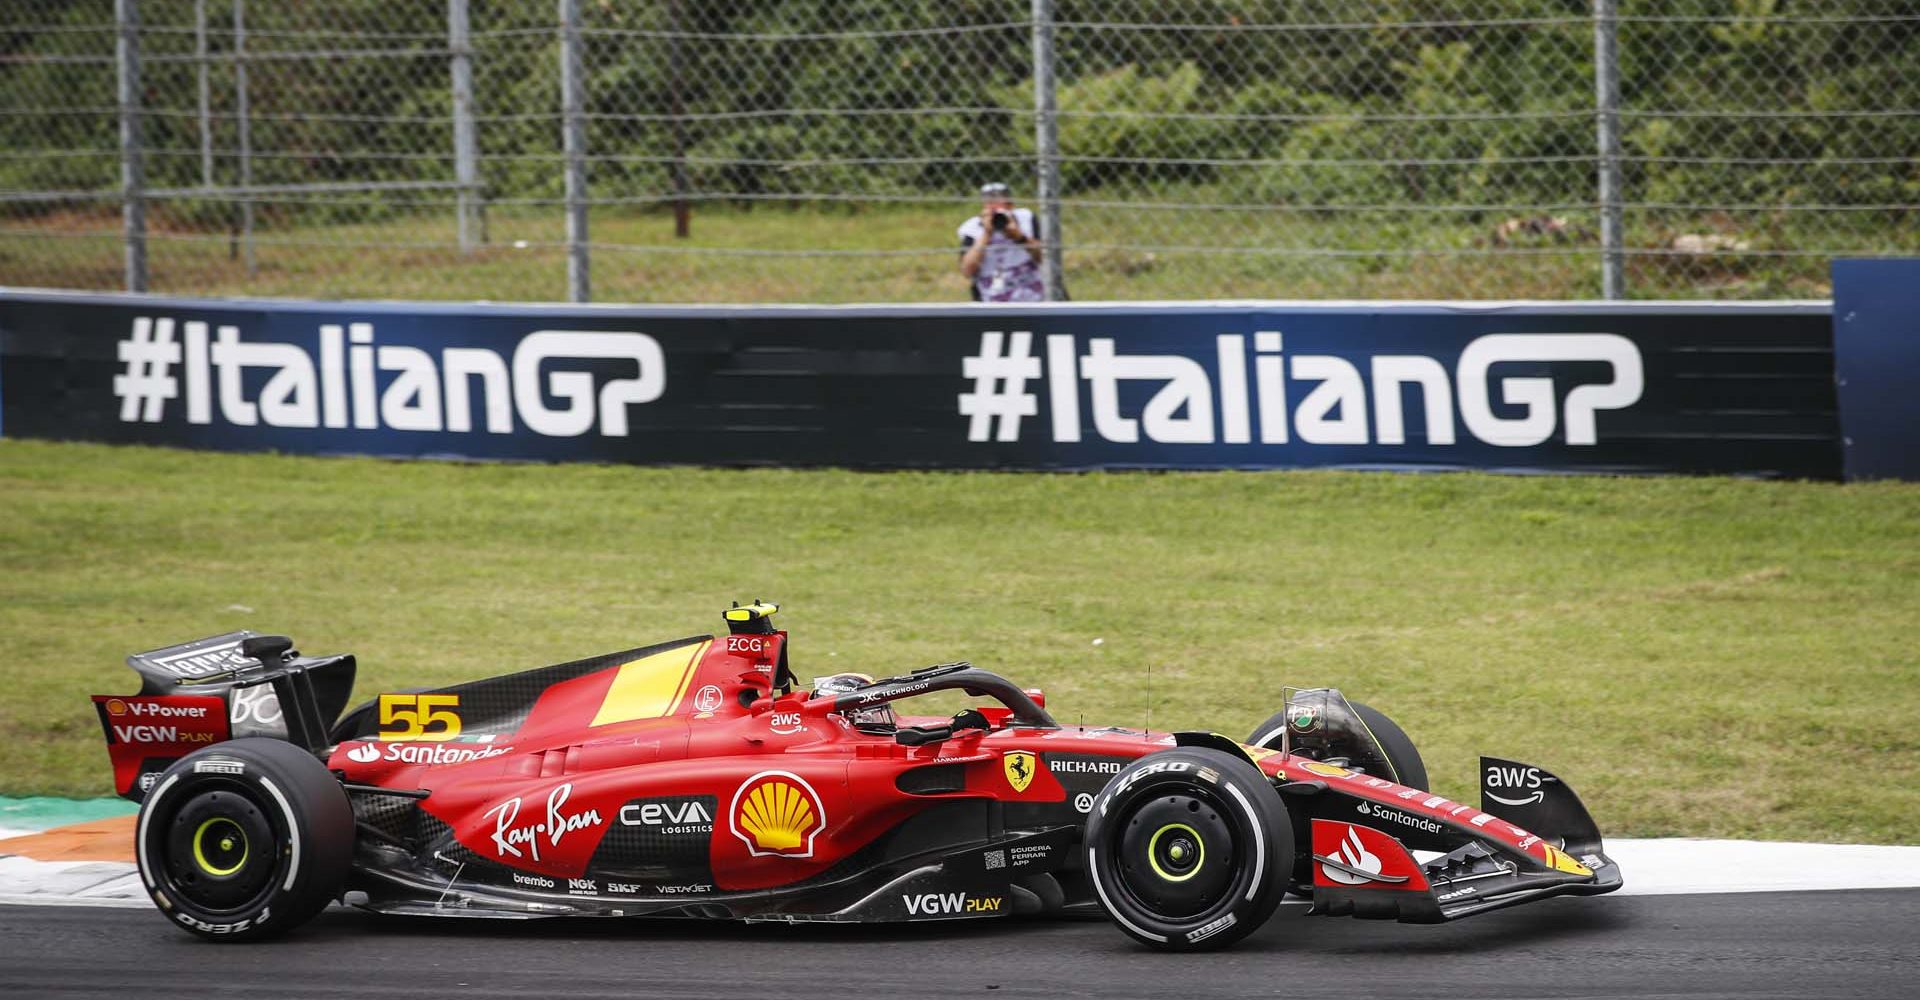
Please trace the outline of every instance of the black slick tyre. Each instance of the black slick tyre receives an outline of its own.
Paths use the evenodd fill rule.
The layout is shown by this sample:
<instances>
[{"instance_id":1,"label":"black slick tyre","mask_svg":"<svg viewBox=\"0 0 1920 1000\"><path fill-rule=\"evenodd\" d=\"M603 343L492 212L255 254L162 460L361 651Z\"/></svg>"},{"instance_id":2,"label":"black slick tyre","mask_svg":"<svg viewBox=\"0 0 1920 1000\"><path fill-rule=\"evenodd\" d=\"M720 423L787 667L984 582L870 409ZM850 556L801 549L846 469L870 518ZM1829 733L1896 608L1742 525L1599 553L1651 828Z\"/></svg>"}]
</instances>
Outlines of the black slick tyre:
<instances>
[{"instance_id":1,"label":"black slick tyre","mask_svg":"<svg viewBox=\"0 0 1920 1000\"><path fill-rule=\"evenodd\" d=\"M1396 773L1372 775L1409 787L1428 790L1429 779L1423 760L1415 745L1400 726L1385 714L1361 702L1349 701L1349 705L1372 732ZM1284 709L1255 727L1248 740L1248 744L1276 750L1280 749L1288 715Z\"/></svg>"},{"instance_id":2,"label":"black slick tyre","mask_svg":"<svg viewBox=\"0 0 1920 1000\"><path fill-rule=\"evenodd\" d=\"M136 858L145 889L164 915L177 926L197 936L222 941L259 940L279 935L309 920L339 895L350 867L355 830L353 813L343 788L318 759L291 744L268 738L245 738L199 750L175 763L160 777L142 805L136 825Z\"/></svg>"},{"instance_id":3,"label":"black slick tyre","mask_svg":"<svg viewBox=\"0 0 1920 1000\"><path fill-rule=\"evenodd\" d=\"M1280 902L1293 861L1294 835L1285 804L1264 775L1244 758L1211 748L1178 748L1150 754L1125 767L1098 796L1088 817L1083 846L1087 872L1101 906L1125 934L1156 948L1181 951L1211 950L1228 946L1264 924Z\"/></svg>"}]
</instances>

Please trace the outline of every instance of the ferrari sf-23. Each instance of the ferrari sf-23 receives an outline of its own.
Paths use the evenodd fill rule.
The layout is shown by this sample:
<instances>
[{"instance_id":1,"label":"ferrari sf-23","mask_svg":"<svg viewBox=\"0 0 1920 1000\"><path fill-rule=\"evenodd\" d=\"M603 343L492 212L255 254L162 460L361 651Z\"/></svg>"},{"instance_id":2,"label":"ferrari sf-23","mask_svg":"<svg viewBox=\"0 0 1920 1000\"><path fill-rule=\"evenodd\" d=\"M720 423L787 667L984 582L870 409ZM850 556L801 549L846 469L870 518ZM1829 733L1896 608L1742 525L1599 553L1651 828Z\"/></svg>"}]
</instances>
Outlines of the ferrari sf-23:
<instances>
[{"instance_id":1,"label":"ferrari sf-23","mask_svg":"<svg viewBox=\"0 0 1920 1000\"><path fill-rule=\"evenodd\" d=\"M156 907L176 927L215 940L259 939L294 929L336 899L377 913L495 917L594 916L803 921L907 921L1102 913L1137 941L1170 950L1220 949L1262 926L1288 892L1311 899L1310 913L1432 924L1551 896L1605 894L1623 883L1587 811L1568 784L1539 766L1483 756L1479 807L1429 794L1422 757L1398 724L1334 689L1283 690L1281 710L1241 742L1215 733L1060 725L1041 693L960 661L879 679L841 672L798 685L771 603L726 609L727 635L698 636L455 685L386 693L347 712L355 657L298 655L288 637L239 631L129 656L143 683L140 695L94 697L121 794L137 801L137 868ZM975 701L952 716L897 716L896 701L958 691Z\"/></svg>"}]
</instances>

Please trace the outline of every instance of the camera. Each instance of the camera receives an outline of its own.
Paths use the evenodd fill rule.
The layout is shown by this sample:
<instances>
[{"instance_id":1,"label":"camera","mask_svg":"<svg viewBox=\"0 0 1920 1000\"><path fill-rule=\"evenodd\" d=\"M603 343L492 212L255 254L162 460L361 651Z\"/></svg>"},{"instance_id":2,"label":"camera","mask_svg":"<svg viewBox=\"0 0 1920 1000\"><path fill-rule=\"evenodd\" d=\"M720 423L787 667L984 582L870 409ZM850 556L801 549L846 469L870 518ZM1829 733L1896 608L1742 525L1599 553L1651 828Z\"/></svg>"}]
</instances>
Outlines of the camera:
<instances>
[{"instance_id":1,"label":"camera","mask_svg":"<svg viewBox=\"0 0 1920 1000\"><path fill-rule=\"evenodd\" d=\"M991 215L991 226L994 231L1002 231L1006 229L1010 223L1010 219L1008 213L996 211Z\"/></svg>"}]
</instances>

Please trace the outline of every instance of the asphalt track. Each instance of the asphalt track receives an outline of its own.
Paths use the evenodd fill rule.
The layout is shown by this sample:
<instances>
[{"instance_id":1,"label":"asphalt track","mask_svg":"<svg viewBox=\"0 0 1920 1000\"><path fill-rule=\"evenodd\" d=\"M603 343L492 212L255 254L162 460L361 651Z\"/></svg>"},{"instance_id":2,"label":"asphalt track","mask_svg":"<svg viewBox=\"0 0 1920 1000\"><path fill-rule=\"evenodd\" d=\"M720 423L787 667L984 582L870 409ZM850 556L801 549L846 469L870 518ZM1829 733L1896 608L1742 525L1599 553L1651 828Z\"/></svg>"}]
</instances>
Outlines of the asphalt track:
<instances>
[{"instance_id":1,"label":"asphalt track","mask_svg":"<svg viewBox=\"0 0 1920 1000\"><path fill-rule=\"evenodd\" d=\"M1305 916L1293 905L1231 952L1168 956L1137 947L1104 922L983 921L884 927L749 925L683 922L403 920L335 909L286 940L264 945L208 945L171 929L154 910L0 906L0 997L378 998L391 997L713 998L1132 997L1283 996L1309 998L1390 997L1908 998L1920 993L1920 889L1606 897L1550 900L1434 928Z\"/></svg>"}]
</instances>

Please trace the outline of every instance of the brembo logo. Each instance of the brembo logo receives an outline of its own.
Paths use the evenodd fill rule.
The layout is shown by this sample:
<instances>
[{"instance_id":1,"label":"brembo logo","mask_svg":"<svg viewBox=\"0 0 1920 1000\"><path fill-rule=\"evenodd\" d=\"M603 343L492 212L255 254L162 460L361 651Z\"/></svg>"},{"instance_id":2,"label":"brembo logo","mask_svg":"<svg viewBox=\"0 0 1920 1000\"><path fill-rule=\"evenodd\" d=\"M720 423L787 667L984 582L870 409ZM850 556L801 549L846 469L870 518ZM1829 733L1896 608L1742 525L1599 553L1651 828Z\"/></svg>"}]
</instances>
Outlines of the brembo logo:
<instances>
[{"instance_id":1,"label":"brembo logo","mask_svg":"<svg viewBox=\"0 0 1920 1000\"><path fill-rule=\"evenodd\" d=\"M983 332L978 353L963 359L962 373L972 387L958 397L958 414L968 418L969 441L1020 441L1023 419L1040 415L1040 395L1028 383L1044 381L1053 442L1081 442L1084 417L1090 418L1092 438L1116 443L1237 444L1387 445L1406 443L1403 389L1416 387L1429 445L1455 445L1461 424L1472 439L1502 448L1544 444L1560 432L1573 447L1598 444L1596 412L1623 409L1639 401L1644 387L1642 356L1632 341L1614 334L1490 334L1467 343L1451 372L1434 356L1379 354L1367 359L1367 372L1343 356L1285 353L1282 333L1262 330L1249 339L1240 333L1216 336L1212 370L1199 358L1181 354L1117 354L1114 338L1089 338L1084 355L1074 334L1047 335L1044 367L1030 332ZM1593 362L1608 366L1609 379L1562 389L1544 367L1562 362ZM1159 384L1136 413L1125 412L1121 399L1140 397L1129 383ZM1090 405L1083 413L1082 382Z\"/></svg>"},{"instance_id":2,"label":"brembo logo","mask_svg":"<svg viewBox=\"0 0 1920 1000\"><path fill-rule=\"evenodd\" d=\"M1537 767L1516 767L1488 766L1485 773L1483 791L1487 798L1493 801L1512 806L1530 805L1542 801L1545 795L1541 773ZM1492 789L1503 789L1528 793L1516 798L1509 798L1495 793Z\"/></svg>"},{"instance_id":3,"label":"brembo logo","mask_svg":"<svg viewBox=\"0 0 1920 1000\"><path fill-rule=\"evenodd\" d=\"M318 360L298 344L242 340L237 326L142 316L134 319L130 337L120 342L118 359L125 367L113 380L122 422L160 423L173 401L181 401L189 424L222 423L243 426L469 433L479 424L487 433L510 434L518 423L540 436L575 437L596 430L603 437L625 437L629 434L628 406L659 400L666 388L666 358L657 340L643 333L543 330L522 336L509 360L486 348L447 347L435 353L413 346L376 345L372 323L322 324L318 331ZM606 360L634 373L611 378L565 367ZM258 392L249 397L250 370L269 373Z\"/></svg>"}]
</instances>

